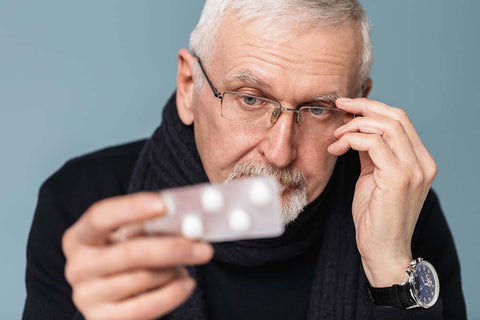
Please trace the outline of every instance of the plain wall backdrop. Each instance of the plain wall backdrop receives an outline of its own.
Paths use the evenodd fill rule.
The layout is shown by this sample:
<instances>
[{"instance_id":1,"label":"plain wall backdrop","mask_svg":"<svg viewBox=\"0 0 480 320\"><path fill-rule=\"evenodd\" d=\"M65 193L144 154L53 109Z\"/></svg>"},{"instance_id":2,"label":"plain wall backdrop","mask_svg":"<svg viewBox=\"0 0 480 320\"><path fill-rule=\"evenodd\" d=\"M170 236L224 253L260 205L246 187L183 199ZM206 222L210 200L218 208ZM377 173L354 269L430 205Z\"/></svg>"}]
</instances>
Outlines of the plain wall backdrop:
<instances>
[{"instance_id":1,"label":"plain wall backdrop","mask_svg":"<svg viewBox=\"0 0 480 320\"><path fill-rule=\"evenodd\" d=\"M175 88L177 49L188 46L188 37L199 17L203 2L198 0L138 1L115 0L53 1L0 0L0 162L0 276L0 319L20 319L25 297L24 271L26 243L40 184L69 158L107 146L149 136L160 122L162 106ZM425 144L437 161L439 172L434 184L454 236L462 266L463 285L470 319L480 319L478 266L480 262L479 170L477 165L480 131L477 125L480 115L478 100L480 65L480 23L478 19L480 1L415 0L393 1L363 0L372 25L372 35L375 58L372 73L374 84L371 98L406 109Z\"/></svg>"}]
</instances>

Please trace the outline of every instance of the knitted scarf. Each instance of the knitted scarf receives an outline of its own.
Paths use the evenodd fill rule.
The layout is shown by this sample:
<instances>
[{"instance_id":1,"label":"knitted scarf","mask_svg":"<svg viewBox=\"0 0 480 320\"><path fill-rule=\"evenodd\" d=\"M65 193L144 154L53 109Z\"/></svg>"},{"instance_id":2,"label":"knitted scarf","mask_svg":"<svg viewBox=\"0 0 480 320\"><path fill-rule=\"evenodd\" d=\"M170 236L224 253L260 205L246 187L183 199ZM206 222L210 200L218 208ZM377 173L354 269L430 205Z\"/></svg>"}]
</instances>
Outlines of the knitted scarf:
<instances>
[{"instance_id":1,"label":"knitted scarf","mask_svg":"<svg viewBox=\"0 0 480 320\"><path fill-rule=\"evenodd\" d=\"M252 267L278 263L310 250L315 243L318 251L307 319L371 319L372 309L364 288L365 278L356 246L354 228L351 216L351 206L355 182L359 172L357 153L349 152L345 156L339 157L331 179L321 196L306 207L296 220L287 226L284 234L276 238L227 242L214 244L215 254L213 260L240 266L248 266ZM140 191L151 191L200 183L208 181L196 147L192 126L186 126L179 120L174 94L164 108L162 123L146 143L135 166L129 186L129 193ZM165 318L170 320L189 319L208 319L205 297L202 287L203 280L196 267L188 267L189 272L198 282L192 297Z\"/></svg>"}]
</instances>

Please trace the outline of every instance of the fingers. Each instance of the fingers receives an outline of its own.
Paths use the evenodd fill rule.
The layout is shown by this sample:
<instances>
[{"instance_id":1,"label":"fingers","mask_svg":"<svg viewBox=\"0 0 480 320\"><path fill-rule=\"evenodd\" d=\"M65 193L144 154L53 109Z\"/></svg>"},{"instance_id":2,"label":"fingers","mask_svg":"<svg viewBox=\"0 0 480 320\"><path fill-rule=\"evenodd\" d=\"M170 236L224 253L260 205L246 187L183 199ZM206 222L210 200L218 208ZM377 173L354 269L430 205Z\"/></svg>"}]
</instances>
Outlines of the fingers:
<instances>
[{"instance_id":1,"label":"fingers","mask_svg":"<svg viewBox=\"0 0 480 320\"><path fill-rule=\"evenodd\" d=\"M133 319L140 320L155 319L170 312L181 304L186 301L188 297L192 294L195 284L194 280L188 277L181 277L170 282L160 288L141 294L129 299L100 305L93 308L86 309L82 312L87 319L91 319L104 320L109 319L128 320Z\"/></svg>"},{"instance_id":2,"label":"fingers","mask_svg":"<svg viewBox=\"0 0 480 320\"><path fill-rule=\"evenodd\" d=\"M335 155L340 155L345 153L351 148L358 151L363 151L367 152L376 167L381 170L386 171L391 170L392 165L396 165L398 161L389 146L381 136L373 134L355 133L346 133L337 141L328 147L329 152Z\"/></svg>"},{"instance_id":3,"label":"fingers","mask_svg":"<svg viewBox=\"0 0 480 320\"><path fill-rule=\"evenodd\" d=\"M404 110L392 107L377 101L369 100L365 98L351 99L345 98L341 98L336 101L336 106L350 113L364 116L364 118L381 119L388 119L399 122L403 128L405 134L422 169L425 173L427 178L432 181L436 174L437 168L434 159L423 144L414 127ZM399 138L402 136L395 133L395 137ZM392 137L395 131L387 131L392 133ZM396 154L400 157L403 158L403 155ZM397 153L400 148L395 148ZM388 134L385 130L383 134ZM396 128L396 125L390 127ZM398 129L396 133L400 133Z\"/></svg>"},{"instance_id":4,"label":"fingers","mask_svg":"<svg viewBox=\"0 0 480 320\"><path fill-rule=\"evenodd\" d=\"M341 98L336 100L336 105L340 108L350 113L376 119L380 119L382 118L397 121L402 125L404 131L414 148L417 148L423 145L413 125L404 110L392 107L380 102L366 99L366 98L351 99L345 98Z\"/></svg>"},{"instance_id":5,"label":"fingers","mask_svg":"<svg viewBox=\"0 0 480 320\"><path fill-rule=\"evenodd\" d=\"M120 226L150 219L163 215L166 211L166 207L158 193L151 193L143 192L137 194L115 197L99 201L90 207L82 216L77 223L66 232L63 240L64 250L68 251L68 246L75 243L92 244L92 245L104 243L111 232Z\"/></svg>"},{"instance_id":6,"label":"fingers","mask_svg":"<svg viewBox=\"0 0 480 320\"><path fill-rule=\"evenodd\" d=\"M358 132L370 134L375 134L381 136L395 155L397 157L404 162L413 163L418 161L416 154L410 141L402 125L399 121L386 118L357 117L335 131L335 136L339 138L345 134L351 132Z\"/></svg>"},{"instance_id":7,"label":"fingers","mask_svg":"<svg viewBox=\"0 0 480 320\"><path fill-rule=\"evenodd\" d=\"M181 267L156 270L138 270L130 272L97 279L94 281L89 281L81 283L74 288L73 299L80 307L93 305L99 301L118 301L162 286L172 281L188 277L188 273L185 268Z\"/></svg>"},{"instance_id":8,"label":"fingers","mask_svg":"<svg viewBox=\"0 0 480 320\"><path fill-rule=\"evenodd\" d=\"M64 235L62 242L64 253L66 258L65 277L72 287L74 301L79 310L89 319L152 319L169 312L185 301L192 293L195 284L183 266L207 263L213 256L213 248L209 243L194 241L173 235L157 236L142 236L142 225L144 221L158 217L166 213L166 207L159 195L155 193L139 193L131 195L111 198L100 201L91 206L84 214ZM121 231L114 237L115 231Z\"/></svg>"},{"instance_id":9,"label":"fingers","mask_svg":"<svg viewBox=\"0 0 480 320\"><path fill-rule=\"evenodd\" d=\"M213 248L210 244L203 242L196 242L176 236L151 236L149 237L137 238L105 247L97 248L81 248L73 254L66 254L67 260L65 274L68 281L73 285L89 279L111 275L118 273L136 269L164 268L183 265L195 265L207 263L213 256Z\"/></svg>"},{"instance_id":10,"label":"fingers","mask_svg":"<svg viewBox=\"0 0 480 320\"><path fill-rule=\"evenodd\" d=\"M349 147L359 151L366 151L374 164L377 168L390 171L401 170L405 177L410 176L415 183L423 185L425 190L429 189L437 172L437 168L434 160L421 141L411 121L403 110L389 106L379 102L361 98L355 99L341 98L336 101L337 106L349 113L362 116L355 118L336 130L335 135L339 140L330 146L328 150L335 155L340 155L348 151ZM389 153L386 148L391 149Z\"/></svg>"}]
</instances>

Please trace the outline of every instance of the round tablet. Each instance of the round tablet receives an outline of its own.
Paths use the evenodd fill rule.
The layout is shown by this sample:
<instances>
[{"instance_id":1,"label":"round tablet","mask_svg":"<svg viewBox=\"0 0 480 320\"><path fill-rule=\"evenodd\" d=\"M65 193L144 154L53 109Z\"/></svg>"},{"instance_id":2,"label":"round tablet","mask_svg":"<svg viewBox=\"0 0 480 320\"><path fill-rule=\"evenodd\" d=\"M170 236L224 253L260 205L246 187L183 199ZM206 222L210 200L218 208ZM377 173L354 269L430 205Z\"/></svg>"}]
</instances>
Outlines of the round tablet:
<instances>
[{"instance_id":1,"label":"round tablet","mask_svg":"<svg viewBox=\"0 0 480 320\"><path fill-rule=\"evenodd\" d=\"M229 225L232 230L237 233L244 233L248 232L251 228L251 226L252 222L249 214L245 211L241 209L236 209L230 214L229 221Z\"/></svg>"},{"instance_id":2,"label":"round tablet","mask_svg":"<svg viewBox=\"0 0 480 320\"><path fill-rule=\"evenodd\" d=\"M198 239L199 238L203 235L204 231L203 224L201 220L198 216L191 214L190 214L183 217L181 229L183 235L186 237L194 239Z\"/></svg>"},{"instance_id":3,"label":"round tablet","mask_svg":"<svg viewBox=\"0 0 480 320\"><path fill-rule=\"evenodd\" d=\"M219 213L222 209L224 205L224 199L222 193L218 190L214 188L210 187L211 188L206 188L201 197L201 204L204 211L208 213L213 214Z\"/></svg>"},{"instance_id":4,"label":"round tablet","mask_svg":"<svg viewBox=\"0 0 480 320\"><path fill-rule=\"evenodd\" d=\"M249 192L249 198L252 203L257 206L263 207L266 206L271 203L273 196L272 192L269 187L265 182L259 181L255 181L252 185Z\"/></svg>"}]
</instances>

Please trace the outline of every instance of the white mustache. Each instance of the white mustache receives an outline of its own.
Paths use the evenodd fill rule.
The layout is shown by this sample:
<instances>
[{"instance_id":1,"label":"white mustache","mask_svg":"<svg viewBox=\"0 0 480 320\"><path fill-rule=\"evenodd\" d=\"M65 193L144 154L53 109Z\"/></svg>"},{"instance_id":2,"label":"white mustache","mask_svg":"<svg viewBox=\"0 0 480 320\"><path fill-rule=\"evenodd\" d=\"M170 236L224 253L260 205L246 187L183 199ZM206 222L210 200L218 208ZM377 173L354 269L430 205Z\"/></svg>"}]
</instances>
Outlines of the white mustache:
<instances>
[{"instance_id":1,"label":"white mustache","mask_svg":"<svg viewBox=\"0 0 480 320\"><path fill-rule=\"evenodd\" d=\"M305 177L298 169L280 168L276 167L270 164L261 164L249 162L244 162L236 165L225 181L227 182L236 179L244 177L261 176L272 176L276 178L279 183L280 191L282 192L289 189L297 190L306 188L307 182Z\"/></svg>"}]
</instances>

